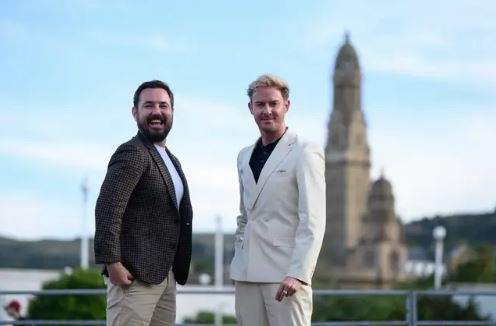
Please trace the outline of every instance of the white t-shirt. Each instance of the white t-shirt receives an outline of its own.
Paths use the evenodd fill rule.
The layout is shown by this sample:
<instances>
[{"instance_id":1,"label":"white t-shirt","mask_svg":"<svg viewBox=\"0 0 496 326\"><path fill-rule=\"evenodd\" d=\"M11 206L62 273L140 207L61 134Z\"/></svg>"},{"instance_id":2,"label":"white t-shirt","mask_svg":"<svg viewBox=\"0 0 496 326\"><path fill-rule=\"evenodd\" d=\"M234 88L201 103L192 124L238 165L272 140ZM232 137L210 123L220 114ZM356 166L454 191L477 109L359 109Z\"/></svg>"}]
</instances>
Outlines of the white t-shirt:
<instances>
[{"instance_id":1,"label":"white t-shirt","mask_svg":"<svg viewBox=\"0 0 496 326\"><path fill-rule=\"evenodd\" d=\"M184 187L181 179L177 171L165 149L165 148L158 145L154 144L161 156L171 176L174 186L178 208L182 199L184 192Z\"/></svg>"}]
</instances>

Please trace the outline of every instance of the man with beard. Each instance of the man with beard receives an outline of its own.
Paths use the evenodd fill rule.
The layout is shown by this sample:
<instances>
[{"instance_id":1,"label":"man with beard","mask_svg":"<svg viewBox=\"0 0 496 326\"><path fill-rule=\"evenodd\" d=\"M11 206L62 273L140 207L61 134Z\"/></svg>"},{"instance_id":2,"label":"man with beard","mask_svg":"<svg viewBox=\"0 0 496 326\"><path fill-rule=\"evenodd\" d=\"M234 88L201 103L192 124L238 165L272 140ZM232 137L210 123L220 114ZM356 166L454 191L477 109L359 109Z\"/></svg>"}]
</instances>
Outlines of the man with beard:
<instances>
[{"instance_id":1,"label":"man with beard","mask_svg":"<svg viewBox=\"0 0 496 326\"><path fill-rule=\"evenodd\" d=\"M94 246L96 263L106 264L103 272L107 290L107 325L175 325L176 299L176 283L185 284L188 274L191 256L192 210L187 183L179 162L166 146L166 138L173 124L174 101L173 94L168 85L161 81L153 80L140 85L134 95L132 113L138 127L138 134L129 141L119 146L111 158L108 167L96 205L95 216L96 228Z\"/></svg>"}]
</instances>

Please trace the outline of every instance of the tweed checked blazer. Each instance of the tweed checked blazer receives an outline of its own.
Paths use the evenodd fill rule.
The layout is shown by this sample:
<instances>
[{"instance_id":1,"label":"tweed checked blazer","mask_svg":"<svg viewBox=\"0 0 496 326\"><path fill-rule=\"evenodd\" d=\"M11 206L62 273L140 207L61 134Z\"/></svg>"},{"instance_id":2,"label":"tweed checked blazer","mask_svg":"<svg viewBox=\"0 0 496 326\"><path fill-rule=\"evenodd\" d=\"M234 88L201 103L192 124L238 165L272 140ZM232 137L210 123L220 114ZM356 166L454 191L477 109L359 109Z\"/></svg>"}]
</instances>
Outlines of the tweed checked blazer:
<instances>
[{"instance_id":1,"label":"tweed checked blazer","mask_svg":"<svg viewBox=\"0 0 496 326\"><path fill-rule=\"evenodd\" d=\"M326 216L325 169L324 155L322 149L316 144L304 141L295 134L287 130L276 146L262 169L258 182L256 182L249 164L255 145L244 148L238 155L238 168L240 191L240 214L237 219L237 228L235 236L235 251L230 270L231 278L237 281L263 283L279 283L287 276L293 277L310 285L324 236Z\"/></svg>"},{"instance_id":2,"label":"tweed checked blazer","mask_svg":"<svg viewBox=\"0 0 496 326\"><path fill-rule=\"evenodd\" d=\"M120 261L137 280L152 284L159 284L165 279L171 267L179 284L186 284L191 259L192 235L192 209L187 182L178 159L166 149L184 185L184 194L178 207L173 182L169 172L159 153L140 131L131 140L119 146L109 161L107 173L102 185L95 209L95 220L96 228L94 242L95 259L97 263L106 264Z\"/></svg>"}]
</instances>

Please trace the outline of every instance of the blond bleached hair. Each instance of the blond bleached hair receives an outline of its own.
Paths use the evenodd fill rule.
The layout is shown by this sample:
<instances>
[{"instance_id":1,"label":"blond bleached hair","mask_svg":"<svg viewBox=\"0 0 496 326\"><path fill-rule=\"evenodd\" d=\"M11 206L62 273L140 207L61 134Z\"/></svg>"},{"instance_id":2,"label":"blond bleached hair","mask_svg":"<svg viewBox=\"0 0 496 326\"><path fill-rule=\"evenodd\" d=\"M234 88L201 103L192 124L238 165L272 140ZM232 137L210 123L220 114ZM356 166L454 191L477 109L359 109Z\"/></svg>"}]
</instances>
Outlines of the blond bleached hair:
<instances>
[{"instance_id":1,"label":"blond bleached hair","mask_svg":"<svg viewBox=\"0 0 496 326\"><path fill-rule=\"evenodd\" d=\"M288 100L289 96L289 88L287 82L280 78L276 76L268 74L264 74L259 77L254 81L250 84L247 90L247 94L251 102L254 91L258 88L265 87L272 87L278 89L281 93L284 100Z\"/></svg>"}]
</instances>

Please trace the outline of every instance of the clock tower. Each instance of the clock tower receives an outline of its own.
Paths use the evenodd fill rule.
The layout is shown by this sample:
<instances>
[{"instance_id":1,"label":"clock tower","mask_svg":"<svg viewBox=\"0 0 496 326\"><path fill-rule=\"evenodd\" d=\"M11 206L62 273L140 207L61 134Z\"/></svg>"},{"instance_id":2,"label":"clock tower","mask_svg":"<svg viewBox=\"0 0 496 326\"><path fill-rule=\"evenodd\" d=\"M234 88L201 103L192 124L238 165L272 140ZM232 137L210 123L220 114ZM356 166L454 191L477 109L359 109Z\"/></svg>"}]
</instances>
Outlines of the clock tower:
<instances>
[{"instance_id":1,"label":"clock tower","mask_svg":"<svg viewBox=\"0 0 496 326\"><path fill-rule=\"evenodd\" d=\"M369 148L366 135L366 124L361 105L361 75L359 61L355 50L351 43L347 34L344 43L338 53L335 64L333 79L333 107L328 128L328 137L325 151L326 159L326 181L327 223L323 251L330 261L331 266L345 266L347 257L351 250L357 245L362 233L362 220L366 212L370 180L370 169Z\"/></svg>"}]
</instances>

